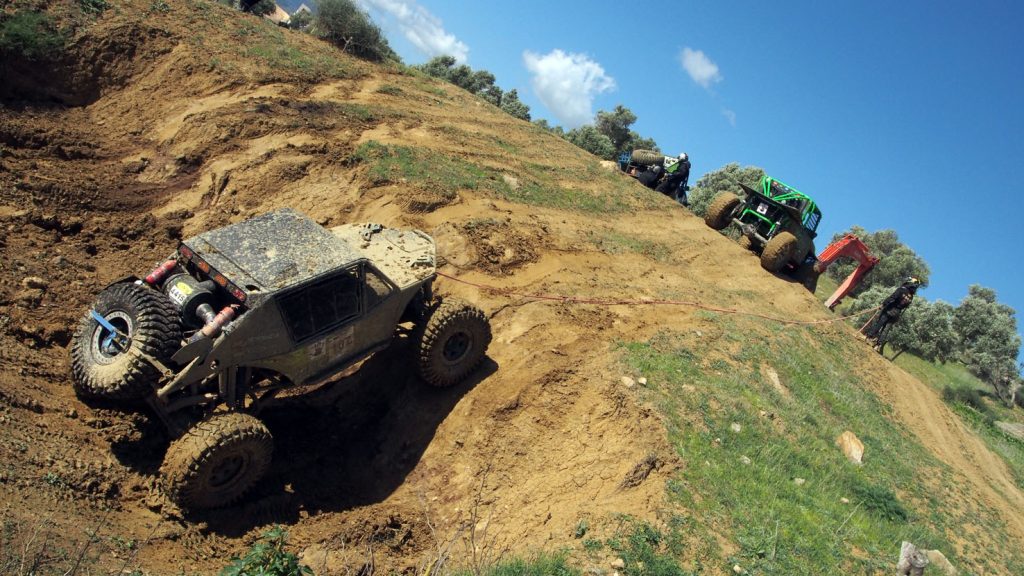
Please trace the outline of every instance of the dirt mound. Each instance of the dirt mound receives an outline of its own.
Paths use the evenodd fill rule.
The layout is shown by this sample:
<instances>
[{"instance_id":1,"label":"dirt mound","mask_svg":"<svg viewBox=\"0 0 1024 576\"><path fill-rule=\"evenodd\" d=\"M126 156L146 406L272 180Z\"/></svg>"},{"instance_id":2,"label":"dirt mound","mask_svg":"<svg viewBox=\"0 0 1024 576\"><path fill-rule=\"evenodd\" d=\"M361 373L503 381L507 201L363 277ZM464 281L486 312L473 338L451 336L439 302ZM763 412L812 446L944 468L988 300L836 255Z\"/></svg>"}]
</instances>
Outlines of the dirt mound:
<instances>
[{"instance_id":1,"label":"dirt mound","mask_svg":"<svg viewBox=\"0 0 1024 576\"><path fill-rule=\"evenodd\" d=\"M602 168L584 152L451 87L400 70L374 69L331 52L315 41L206 2L177 2L165 13L146 1L124 2L78 32L65 63L79 73L65 86L25 72L19 95L32 97L0 110L0 390L0 491L13 540L32 549L34 532L72 534L66 549L48 548L39 561L62 572L78 551L105 570L140 565L150 570L215 571L272 523L286 524L308 565L340 572L373 563L377 571L417 572L448 545L471 546L479 554L532 550L570 539L582 519L598 534L609 510L657 522L667 479L681 466L656 411L642 403L611 354L613 342L651 338L666 326L691 326L713 343L716 329L692 308L561 304L521 297L526 294L626 300L670 292L678 299L810 320L828 318L816 300L797 286L763 272L755 259L678 206ZM359 220L418 227L434 235L446 264L438 289L474 301L490 314L494 336L487 364L470 383L438 391L417 381L405 364L409 345L402 339L349 379L266 415L277 446L271 474L240 507L183 518L156 488L155 476L168 441L157 425L143 416L79 402L68 383L68 348L71 332L97 291L127 274L143 274L173 250L177 239L285 205L301 210L326 225ZM961 427L947 426L924 441L963 447L980 459L992 456ZM1003 468L968 477L1002 492L1016 491ZM363 159L370 153L394 162L394 171L376 173ZM85 525L100 536L86 548L81 529ZM905 376L894 374L879 381L903 384ZM54 98L74 107L39 103ZM945 415L936 399L927 409Z\"/></svg>"}]
</instances>

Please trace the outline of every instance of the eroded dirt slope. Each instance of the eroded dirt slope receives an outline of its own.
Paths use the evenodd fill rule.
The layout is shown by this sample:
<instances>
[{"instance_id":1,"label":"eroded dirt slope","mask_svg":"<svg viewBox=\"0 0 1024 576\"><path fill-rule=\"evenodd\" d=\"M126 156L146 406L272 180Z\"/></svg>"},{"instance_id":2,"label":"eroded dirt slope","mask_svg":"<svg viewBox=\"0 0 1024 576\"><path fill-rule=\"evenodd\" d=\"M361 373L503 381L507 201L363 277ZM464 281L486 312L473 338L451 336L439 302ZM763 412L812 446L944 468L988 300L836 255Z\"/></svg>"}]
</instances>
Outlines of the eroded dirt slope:
<instances>
[{"instance_id":1,"label":"eroded dirt slope","mask_svg":"<svg viewBox=\"0 0 1024 576\"><path fill-rule=\"evenodd\" d=\"M593 177L597 162L585 153L452 87L345 59L321 77L255 74L219 50L213 30L201 42L186 35L177 19L203 21L206 2L185 2L168 15L148 12L150 2L124 2L77 40L100 56L130 58L115 82L92 84L84 106L23 101L0 108L0 360L0 511L22 543L38 527L67 536L42 559L61 571L81 552L86 527L102 535L83 555L104 571L139 566L151 573L216 570L272 523L286 524L306 561L323 572L354 570L372 560L376 570L419 571L452 541L458 555L534 550L566 541L583 518L599 533L610 511L658 522L667 478L684 463L674 455L656 411L622 383L613 343L650 338L662 330L688 327L702 334L699 346L713 348L721 335L691 307L569 305L482 290L475 283L512 292L613 299L670 298L807 320L830 318L816 300L796 285L763 272L755 259L677 205L639 189L622 198L623 210L600 212L510 202L508 197L540 180L585 198L601 198L620 175ZM67 349L75 325L98 289L125 275L145 273L187 235L283 206L291 206L327 225L360 220L417 227L433 234L447 262L437 288L475 302L489 313L495 337L483 370L471 382L451 390L430 390L414 378L405 361L409 347L402 338L342 385L267 415L278 446L272 473L239 508L184 518L156 490L154 478L167 440L146 417L82 404L69 387ZM1001 510L1012 533L1024 542L1024 529L1012 506L1023 498L1004 466L952 416L930 390L876 358L866 358L877 389L898 409L937 415L906 419L909 426L973 487L981 505ZM357 159L361 144L428 150L499 171L503 176L451 191L440 180L380 178ZM129 50L104 38L131 38L123 29L144 23L147 31Z\"/></svg>"}]
</instances>

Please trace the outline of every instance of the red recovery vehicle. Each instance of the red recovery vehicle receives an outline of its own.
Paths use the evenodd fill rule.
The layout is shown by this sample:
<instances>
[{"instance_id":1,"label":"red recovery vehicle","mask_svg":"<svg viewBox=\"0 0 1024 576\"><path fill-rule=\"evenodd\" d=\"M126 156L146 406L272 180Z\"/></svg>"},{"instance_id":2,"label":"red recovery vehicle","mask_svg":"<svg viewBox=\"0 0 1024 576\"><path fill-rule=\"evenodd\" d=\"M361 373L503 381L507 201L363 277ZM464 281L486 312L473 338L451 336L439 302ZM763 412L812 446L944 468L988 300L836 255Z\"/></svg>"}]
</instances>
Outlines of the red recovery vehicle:
<instances>
[{"instance_id":1,"label":"red recovery vehicle","mask_svg":"<svg viewBox=\"0 0 1024 576\"><path fill-rule=\"evenodd\" d=\"M826 247L818 257L813 270L820 275L837 259L846 256L858 261L859 265L840 285L834 293L824 302L829 309L834 309L848 293L854 289L865 275L879 262L879 258L872 255L869 249L857 236L847 233L844 237Z\"/></svg>"}]
</instances>

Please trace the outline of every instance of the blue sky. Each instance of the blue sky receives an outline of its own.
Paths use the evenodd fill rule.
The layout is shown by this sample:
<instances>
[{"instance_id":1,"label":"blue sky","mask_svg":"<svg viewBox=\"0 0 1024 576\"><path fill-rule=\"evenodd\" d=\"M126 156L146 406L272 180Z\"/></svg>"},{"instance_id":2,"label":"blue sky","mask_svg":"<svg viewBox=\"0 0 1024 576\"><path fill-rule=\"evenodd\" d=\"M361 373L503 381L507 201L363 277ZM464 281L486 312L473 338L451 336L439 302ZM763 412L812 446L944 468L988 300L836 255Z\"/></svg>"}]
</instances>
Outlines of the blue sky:
<instances>
[{"instance_id":1,"label":"blue sky","mask_svg":"<svg viewBox=\"0 0 1024 576\"><path fill-rule=\"evenodd\" d=\"M525 1L496 3L449 0L360 0L407 64L420 64L439 54L450 54L473 68L493 72L502 90L516 89L533 116L567 128L591 122L595 113L622 104L639 116L633 130L655 139L666 153L689 152L693 166L691 180L731 162L757 166L814 197L823 209L822 238L857 224L869 230L892 229L932 266L931 284L922 295L958 304L972 282L995 288L1001 301L1023 311L1024 187L1016 169L1024 158L1024 43L1018 26L1024 19L1024 4L1015 2L677 2Z\"/></svg>"}]
</instances>

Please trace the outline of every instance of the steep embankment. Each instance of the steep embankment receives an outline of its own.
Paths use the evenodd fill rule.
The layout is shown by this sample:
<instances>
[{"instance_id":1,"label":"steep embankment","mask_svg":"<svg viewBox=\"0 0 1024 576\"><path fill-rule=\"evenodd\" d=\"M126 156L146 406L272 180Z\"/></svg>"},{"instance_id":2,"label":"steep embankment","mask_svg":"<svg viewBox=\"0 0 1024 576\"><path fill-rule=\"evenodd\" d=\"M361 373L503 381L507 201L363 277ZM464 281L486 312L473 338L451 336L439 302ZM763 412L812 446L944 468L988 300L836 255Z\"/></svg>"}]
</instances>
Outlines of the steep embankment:
<instances>
[{"instance_id":1,"label":"steep embankment","mask_svg":"<svg viewBox=\"0 0 1024 576\"><path fill-rule=\"evenodd\" d=\"M140 566L149 572L214 571L271 523L286 524L305 560L322 572L354 570L370 562L380 571L418 570L448 551L463 564L573 545L583 523L597 539L614 534L621 513L659 525L687 506L666 496L666 485L690 465L666 432L665 412L642 387L625 385L618 344L649 341L667 332L681 332L707 367L738 362L751 342L693 306L566 304L523 297L540 294L612 300L677 300L811 322L830 320L830 314L797 285L764 273L753 258L682 208L609 170L578 149L455 88L414 74L366 65L329 51L312 40L206 2L175 3L170 11L152 11L150 1L123 2L75 36L73 55L117 63L120 74L89 86L78 107L42 105L39 100L0 109L0 215L5 231L0 249L0 447L4 461L0 484L7 530L3 562L33 555L54 571L64 571L79 558L106 570ZM489 312L495 337L480 377L454 390L424 388L403 365L408 346L400 340L340 387L266 415L277 445L273 470L244 505L185 519L165 501L153 482L167 439L144 417L81 404L69 386L67 348L75 324L98 289L127 274L144 272L173 249L177 239L281 206L293 206L325 224L359 221L418 227L432 234L447 262L437 288L473 301ZM846 362L865 375L864 384L893 406L893 417L914 433L964 486L964 503L945 503L980 520L964 539L948 533L966 565L983 566L982 551L1002 539L1024 542L1018 485L1004 466L957 421L931 391L859 346L848 346ZM714 547L702 557L713 574L729 569L730 554L743 549L724 519ZM826 324L802 329L832 342L853 337L845 326ZM36 82L26 93L53 97ZM581 562L599 562L610 550L586 557ZM98 534L88 545L83 526Z\"/></svg>"}]
</instances>

